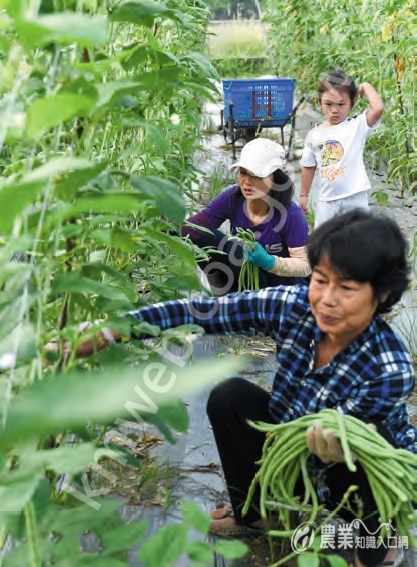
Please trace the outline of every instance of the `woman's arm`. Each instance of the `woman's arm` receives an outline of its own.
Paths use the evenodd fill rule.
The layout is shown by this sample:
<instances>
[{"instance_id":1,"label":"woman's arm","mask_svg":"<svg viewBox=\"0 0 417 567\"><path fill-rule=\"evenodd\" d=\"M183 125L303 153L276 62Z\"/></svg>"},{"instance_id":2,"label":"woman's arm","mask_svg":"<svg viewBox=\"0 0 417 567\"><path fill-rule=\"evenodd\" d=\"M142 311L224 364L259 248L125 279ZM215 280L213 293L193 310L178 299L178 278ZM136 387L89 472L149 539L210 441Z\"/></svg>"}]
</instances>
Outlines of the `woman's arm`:
<instances>
[{"instance_id":1,"label":"woman's arm","mask_svg":"<svg viewBox=\"0 0 417 567\"><path fill-rule=\"evenodd\" d=\"M229 294L221 297L195 296L190 299L185 299L162 302L142 308L137 311L129 312L128 316L151 325L157 325L161 330L165 330L187 324L197 325L203 328L205 332L210 334L241 333L257 334L257 332L267 335L273 330L278 331L282 321L286 320L287 314L300 291L290 286L280 286L257 291L250 291Z\"/></svg>"},{"instance_id":2,"label":"woman's arm","mask_svg":"<svg viewBox=\"0 0 417 567\"><path fill-rule=\"evenodd\" d=\"M311 268L308 259L306 245L301 247L293 248L287 248L291 257L286 258L275 256L275 262L273 266L269 271L275 275L295 277L308 277L311 273Z\"/></svg>"}]
</instances>

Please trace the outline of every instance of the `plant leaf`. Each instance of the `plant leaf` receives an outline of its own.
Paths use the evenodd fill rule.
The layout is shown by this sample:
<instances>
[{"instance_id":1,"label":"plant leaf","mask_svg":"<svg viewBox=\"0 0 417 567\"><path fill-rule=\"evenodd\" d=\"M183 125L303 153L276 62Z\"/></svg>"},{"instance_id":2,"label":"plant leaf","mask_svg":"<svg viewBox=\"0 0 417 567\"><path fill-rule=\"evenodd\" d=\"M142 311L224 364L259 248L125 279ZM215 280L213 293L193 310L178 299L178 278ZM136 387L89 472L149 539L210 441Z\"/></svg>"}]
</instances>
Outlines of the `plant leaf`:
<instances>
[{"instance_id":1,"label":"plant leaf","mask_svg":"<svg viewBox=\"0 0 417 567\"><path fill-rule=\"evenodd\" d=\"M66 292L67 293L93 294L115 300L126 299L125 295L123 294L122 290L116 290L108 285L89 278L80 276L79 272L68 272L61 274L57 274L52 285L52 292L58 294Z\"/></svg>"},{"instance_id":2,"label":"plant leaf","mask_svg":"<svg viewBox=\"0 0 417 567\"><path fill-rule=\"evenodd\" d=\"M320 559L319 557L316 553L306 552L305 553L299 554L298 557L298 561L297 563L298 567L319 567L320 563ZM342 564L344 565L347 563L345 562Z\"/></svg>"},{"instance_id":3,"label":"plant leaf","mask_svg":"<svg viewBox=\"0 0 417 567\"><path fill-rule=\"evenodd\" d=\"M19 512L25 507L32 497L40 481L43 477L43 473L41 471L32 473L29 477L23 477L23 478L16 476L16 482L11 482L10 477L8 483L4 485L0 485L0 492L1 512Z\"/></svg>"},{"instance_id":4,"label":"plant leaf","mask_svg":"<svg viewBox=\"0 0 417 567\"><path fill-rule=\"evenodd\" d=\"M146 567L170 567L184 552L186 548L186 540L188 531L188 527L183 524L169 525L164 527L146 541L138 551L137 556Z\"/></svg>"},{"instance_id":5,"label":"plant leaf","mask_svg":"<svg viewBox=\"0 0 417 567\"><path fill-rule=\"evenodd\" d=\"M123 2L112 11L109 16L109 20L112 22L126 22L147 27L151 27L156 17L162 17L178 21L182 20L182 13L169 7L162 3L149 2L145 0L128 0Z\"/></svg>"},{"instance_id":6,"label":"plant leaf","mask_svg":"<svg viewBox=\"0 0 417 567\"><path fill-rule=\"evenodd\" d=\"M119 551L123 551L132 547L146 534L147 527L147 523L144 519L140 521L133 522L115 529L109 532L104 532L101 538L102 550L102 554L105 555Z\"/></svg>"},{"instance_id":7,"label":"plant leaf","mask_svg":"<svg viewBox=\"0 0 417 567\"><path fill-rule=\"evenodd\" d=\"M60 44L67 45L76 43L81 46L98 45L96 46L104 45L108 37L107 26L107 18L98 15L90 16L85 14L70 12L69 11L43 15L33 20L23 19L15 19L14 24L20 36L22 43L27 50L55 42Z\"/></svg>"},{"instance_id":8,"label":"plant leaf","mask_svg":"<svg viewBox=\"0 0 417 567\"><path fill-rule=\"evenodd\" d=\"M247 546L241 542L236 540L231 541L217 541L215 545L215 550L227 559L232 559L236 558L243 557L247 554L248 550Z\"/></svg>"},{"instance_id":9,"label":"plant leaf","mask_svg":"<svg viewBox=\"0 0 417 567\"><path fill-rule=\"evenodd\" d=\"M176 185L166 180L157 177L149 176L142 176L132 175L130 179L132 186L144 195L148 196L155 204L159 211L168 218L179 224L184 221L186 210L186 205Z\"/></svg>"},{"instance_id":10,"label":"plant leaf","mask_svg":"<svg viewBox=\"0 0 417 567\"><path fill-rule=\"evenodd\" d=\"M97 448L93 443L84 443L73 447L62 447L49 450L33 451L28 451L20 456L21 465L22 469L43 469L52 470L60 474L68 473L73 474L80 472L88 466L94 459L94 455Z\"/></svg>"},{"instance_id":11,"label":"plant leaf","mask_svg":"<svg viewBox=\"0 0 417 567\"><path fill-rule=\"evenodd\" d=\"M10 402L8 413L8 420L0 438L0 447L6 448L16 441L27 441L33 438L79 427L88 422L108 423L118 417L133 417L141 421L143 416L155 414L158 409L170 400L201 388L235 372L244 365L244 359L240 357L213 361L181 368L174 366L168 366L160 362L152 362L135 367L109 367L105 371L96 373L70 372L64 375L51 376L46 380L32 383L17 397ZM115 379L119 375L120 380Z\"/></svg>"},{"instance_id":12,"label":"plant leaf","mask_svg":"<svg viewBox=\"0 0 417 567\"><path fill-rule=\"evenodd\" d=\"M92 106L93 102L90 98L79 94L59 93L59 94L49 97L36 100L28 109L27 114L26 133L29 139L33 140L38 138L44 133L53 127L68 119L84 113L88 112Z\"/></svg>"},{"instance_id":13,"label":"plant leaf","mask_svg":"<svg viewBox=\"0 0 417 567\"><path fill-rule=\"evenodd\" d=\"M209 528L211 523L211 518L201 510L202 509L193 502L187 501L183 501L181 504L181 508L184 520L187 525L194 528L203 534L207 534Z\"/></svg>"}]
</instances>

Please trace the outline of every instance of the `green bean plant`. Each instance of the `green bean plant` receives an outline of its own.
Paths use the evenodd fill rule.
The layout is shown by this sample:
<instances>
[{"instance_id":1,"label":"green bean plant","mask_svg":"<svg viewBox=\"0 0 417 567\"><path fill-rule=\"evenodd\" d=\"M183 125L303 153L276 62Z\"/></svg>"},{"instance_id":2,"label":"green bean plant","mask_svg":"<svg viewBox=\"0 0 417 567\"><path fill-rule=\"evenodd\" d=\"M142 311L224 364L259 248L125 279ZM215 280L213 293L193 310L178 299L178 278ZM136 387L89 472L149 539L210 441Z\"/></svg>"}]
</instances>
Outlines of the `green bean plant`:
<instances>
[{"instance_id":1,"label":"green bean plant","mask_svg":"<svg viewBox=\"0 0 417 567\"><path fill-rule=\"evenodd\" d=\"M130 336L130 323L119 314L151 301L180 297L200 285L196 275L194 246L177 236L186 214L185 196L198 176L191 156L199 141L200 111L204 98L211 98L218 75L201 52L209 12L201 0L154 2L143 0L0 0L0 118L0 275L0 421L0 566L83 565L127 565L127 550L143 539L147 527L142 521L125 527L117 513L120 503L107 501L103 491L86 490L93 474L113 479L99 462L104 458L131 465L135 463L129 451L102 443L106 429L123 419L155 424L171 440L170 428L185 431L188 417L180 398L190 385L190 370L177 363L171 371L160 355L165 341L162 334L152 347L140 341L115 345L84 362L74 358L76 344L107 324ZM200 547L186 537L191 526L205 535L209 524L196 512L183 508L184 524L168 532L177 533L175 546L161 545L161 537L140 546L143 565L169 565L184 553L197 562L215 553L204 541ZM145 390L154 364L179 380L162 396ZM87 531L98 538L101 556L80 544L80 534ZM235 365L227 359L208 371L212 378L224 375ZM136 330L158 336L159 330L138 324ZM43 348L51 338L58 339L56 353ZM91 321L91 330L81 335L79 322ZM140 392L148 403L130 400ZM205 373L197 371L203 385Z\"/></svg>"},{"instance_id":2,"label":"green bean plant","mask_svg":"<svg viewBox=\"0 0 417 567\"><path fill-rule=\"evenodd\" d=\"M392 181L403 196L415 195L417 183L416 170L416 94L415 87L417 72L417 14L412 0L378 0L372 3L350 0L337 4L328 0L321 0L312 5L305 0L278 1L267 0L262 5L264 19L271 24L269 35L272 49L280 67L280 75L297 78L297 88L315 100L318 79L332 70L340 66L358 82L368 81L377 89L385 103L385 110L382 124L367 143L368 156L376 167L381 165L388 170L388 180ZM361 100L355 108L359 111L364 108L365 103ZM283 52L289 55L282 57Z\"/></svg>"}]
</instances>

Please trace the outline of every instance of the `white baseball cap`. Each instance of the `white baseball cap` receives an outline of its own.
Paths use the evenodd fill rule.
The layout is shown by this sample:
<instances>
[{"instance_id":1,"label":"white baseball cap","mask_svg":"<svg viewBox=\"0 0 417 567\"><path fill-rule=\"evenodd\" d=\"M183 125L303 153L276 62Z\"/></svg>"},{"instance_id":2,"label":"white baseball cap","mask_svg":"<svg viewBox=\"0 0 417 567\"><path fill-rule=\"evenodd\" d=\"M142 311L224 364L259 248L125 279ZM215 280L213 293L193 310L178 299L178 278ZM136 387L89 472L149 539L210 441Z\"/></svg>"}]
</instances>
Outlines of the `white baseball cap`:
<instances>
[{"instance_id":1,"label":"white baseball cap","mask_svg":"<svg viewBox=\"0 0 417 567\"><path fill-rule=\"evenodd\" d=\"M286 161L284 148L279 144L269 139L263 138L257 138L245 144L241 152L238 162L229 167L230 170L240 167L244 168L257 177L265 178L275 171L282 168Z\"/></svg>"}]
</instances>

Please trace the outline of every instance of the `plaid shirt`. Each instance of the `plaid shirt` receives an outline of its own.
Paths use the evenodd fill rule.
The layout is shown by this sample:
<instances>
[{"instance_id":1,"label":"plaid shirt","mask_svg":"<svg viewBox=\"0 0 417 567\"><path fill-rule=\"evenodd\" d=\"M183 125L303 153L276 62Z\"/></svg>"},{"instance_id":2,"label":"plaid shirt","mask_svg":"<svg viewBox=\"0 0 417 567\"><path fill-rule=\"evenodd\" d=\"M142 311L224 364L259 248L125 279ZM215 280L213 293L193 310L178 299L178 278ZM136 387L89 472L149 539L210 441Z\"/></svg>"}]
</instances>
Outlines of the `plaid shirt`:
<instances>
[{"instance_id":1,"label":"plaid shirt","mask_svg":"<svg viewBox=\"0 0 417 567\"><path fill-rule=\"evenodd\" d=\"M405 345L386 322L379 316L375 316L367 329L362 332L357 339L336 355L330 363L314 371L315 347L322 334L311 311L307 286L281 286L254 292L235 293L218 298L200 296L184 300L169 301L152 305L127 314L135 319L139 319L158 326L164 330L184 324L198 324L208 333L215 334L229 333L262 334L271 336L277 343L277 369L273 385L270 406L270 414L276 422L288 422L309 413L316 413L325 408L334 408L343 413L348 413L368 422L383 422L398 447L417 452L417 430L409 422L406 401L413 390L415 382L412 361Z\"/></svg>"}]
</instances>

